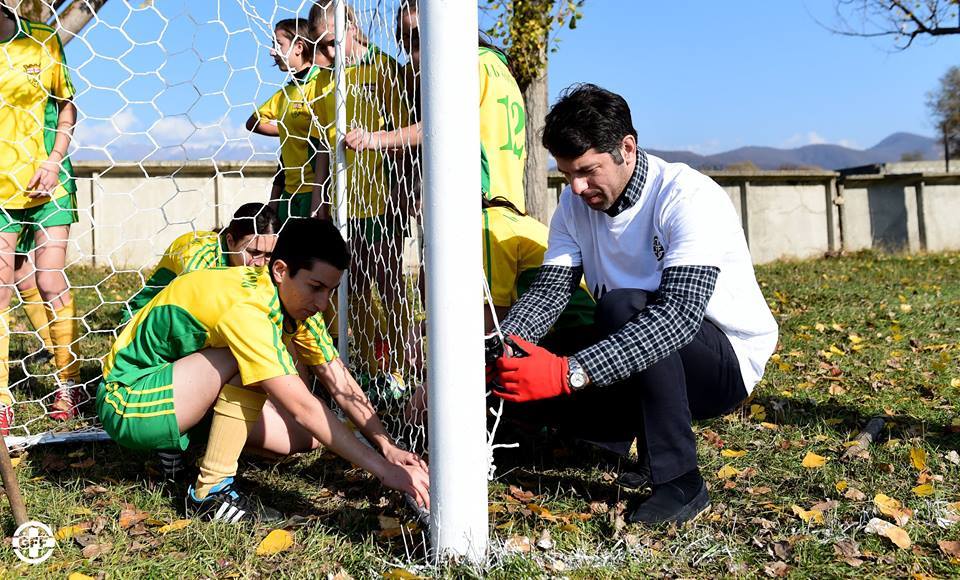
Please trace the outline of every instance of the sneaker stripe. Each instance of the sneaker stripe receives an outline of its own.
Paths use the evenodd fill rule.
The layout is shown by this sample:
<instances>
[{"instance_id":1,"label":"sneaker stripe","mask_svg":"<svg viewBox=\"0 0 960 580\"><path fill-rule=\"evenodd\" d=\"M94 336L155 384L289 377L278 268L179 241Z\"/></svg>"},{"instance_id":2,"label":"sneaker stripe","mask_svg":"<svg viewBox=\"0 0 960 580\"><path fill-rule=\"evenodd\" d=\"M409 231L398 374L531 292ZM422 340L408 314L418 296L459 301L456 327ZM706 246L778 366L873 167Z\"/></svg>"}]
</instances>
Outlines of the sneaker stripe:
<instances>
[{"instance_id":1,"label":"sneaker stripe","mask_svg":"<svg viewBox=\"0 0 960 580\"><path fill-rule=\"evenodd\" d=\"M224 514L229 509L236 509L227 502L223 502L220 507L212 519L215 520L220 520Z\"/></svg>"},{"instance_id":2,"label":"sneaker stripe","mask_svg":"<svg viewBox=\"0 0 960 580\"><path fill-rule=\"evenodd\" d=\"M246 514L246 510L238 510L238 511L234 517L230 520L230 523L236 523L240 521L242 517Z\"/></svg>"}]
</instances>

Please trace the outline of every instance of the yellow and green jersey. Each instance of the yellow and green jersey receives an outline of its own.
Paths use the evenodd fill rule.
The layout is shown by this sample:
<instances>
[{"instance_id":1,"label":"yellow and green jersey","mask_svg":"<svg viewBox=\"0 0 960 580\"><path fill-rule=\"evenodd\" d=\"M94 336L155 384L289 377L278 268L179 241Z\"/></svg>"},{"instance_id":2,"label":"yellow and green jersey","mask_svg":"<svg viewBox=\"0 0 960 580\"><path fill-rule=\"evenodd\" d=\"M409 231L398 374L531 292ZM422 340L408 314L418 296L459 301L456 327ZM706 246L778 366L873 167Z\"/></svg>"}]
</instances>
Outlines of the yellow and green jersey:
<instances>
[{"instance_id":1,"label":"yellow and green jersey","mask_svg":"<svg viewBox=\"0 0 960 580\"><path fill-rule=\"evenodd\" d=\"M539 271L547 246L548 228L532 217L517 214L508 208L492 207L483 210L483 267L495 306L509 308L529 289ZM595 303L582 280L580 287L573 293L566 308L555 324L553 328L566 328L592 325Z\"/></svg>"},{"instance_id":2,"label":"yellow and green jersey","mask_svg":"<svg viewBox=\"0 0 960 580\"><path fill-rule=\"evenodd\" d=\"M38 206L77 190L72 180L72 168L68 158L62 162L61 183L50 197L30 198L25 195L26 186L54 146L59 111L57 101L71 99L75 93L66 64L62 43L54 30L46 25L21 19L19 31L11 38L0 42L0 169L0 206L6 209L23 209Z\"/></svg>"},{"instance_id":3,"label":"yellow and green jersey","mask_svg":"<svg viewBox=\"0 0 960 580\"><path fill-rule=\"evenodd\" d=\"M176 238L167 249L162 258L146 281L144 287L128 302L129 308L128 316L138 311L178 276L195 270L229 266L222 242L218 234L211 231L191 231Z\"/></svg>"},{"instance_id":4,"label":"yellow and green jersey","mask_svg":"<svg viewBox=\"0 0 960 580\"><path fill-rule=\"evenodd\" d=\"M503 197L510 201L521 211L525 211L525 201L523 181L526 153L525 109L522 93L507 66L505 57L498 51L481 47L479 53L481 168L481 188L486 198Z\"/></svg>"},{"instance_id":5,"label":"yellow and green jersey","mask_svg":"<svg viewBox=\"0 0 960 580\"><path fill-rule=\"evenodd\" d=\"M176 278L137 313L121 333L104 361L104 381L130 385L160 368L205 348L229 348L236 359L243 385L252 385L274 377L296 374L296 367L287 345L308 365L321 364L336 355L320 317L305 321L295 321L284 315L277 289L266 268L233 267L198 270Z\"/></svg>"},{"instance_id":6,"label":"yellow and green jersey","mask_svg":"<svg viewBox=\"0 0 960 580\"><path fill-rule=\"evenodd\" d=\"M284 171L285 191L291 194L310 193L315 182L314 173L313 145L310 140L311 133L315 135L313 106L327 92L332 90L333 84L315 82L323 67L314 66L309 69L303 78L295 78L257 109L257 115L261 120L276 121L281 145L281 160ZM332 79L332 74L324 75L324 79Z\"/></svg>"},{"instance_id":7,"label":"yellow and green jersey","mask_svg":"<svg viewBox=\"0 0 960 580\"><path fill-rule=\"evenodd\" d=\"M372 45L358 63L345 67L347 130L362 128L368 131L390 131L410 124L410 114L405 100L402 96L398 62ZM362 218L382 215L386 208L386 196L391 184L391 162L382 151L370 150L359 152L346 150L348 214L352 218ZM315 114L318 126L326 129L321 135L330 150L336 141L336 115L334 91L327 91L315 103ZM316 78L315 82L324 87L333 86L334 72L325 68Z\"/></svg>"}]
</instances>

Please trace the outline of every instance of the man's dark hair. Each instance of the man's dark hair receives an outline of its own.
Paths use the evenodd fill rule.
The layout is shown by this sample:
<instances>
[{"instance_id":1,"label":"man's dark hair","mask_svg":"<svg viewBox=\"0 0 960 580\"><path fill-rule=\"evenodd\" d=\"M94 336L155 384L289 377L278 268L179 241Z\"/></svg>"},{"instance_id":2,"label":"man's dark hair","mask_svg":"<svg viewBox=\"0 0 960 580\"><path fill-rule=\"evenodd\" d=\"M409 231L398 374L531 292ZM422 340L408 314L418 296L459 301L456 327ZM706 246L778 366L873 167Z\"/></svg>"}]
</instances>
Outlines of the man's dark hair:
<instances>
[{"instance_id":1,"label":"man's dark hair","mask_svg":"<svg viewBox=\"0 0 960 580\"><path fill-rule=\"evenodd\" d=\"M232 219L225 231L230 234L235 242L249 235L267 235L277 233L281 227L276 212L267 205L261 203L251 202L241 205L234 214Z\"/></svg>"},{"instance_id":2,"label":"man's dark hair","mask_svg":"<svg viewBox=\"0 0 960 580\"><path fill-rule=\"evenodd\" d=\"M619 95L592 84L574 84L564 90L559 99L547 114L542 135L542 144L555 158L572 159L580 156L592 148L600 152L610 153L618 163L624 162L620 152L620 146L624 137L631 134L636 139L637 133L632 123L630 110L626 101Z\"/></svg>"},{"instance_id":3,"label":"man's dark hair","mask_svg":"<svg viewBox=\"0 0 960 580\"><path fill-rule=\"evenodd\" d=\"M349 264L349 251L345 242L339 231L330 221L313 218L293 218L287 220L280 230L277 242L274 248L269 266L271 271L276 261L283 260L289 269L290 275L294 276L303 268L312 268L317 261L322 261L340 270L345 270Z\"/></svg>"}]
</instances>

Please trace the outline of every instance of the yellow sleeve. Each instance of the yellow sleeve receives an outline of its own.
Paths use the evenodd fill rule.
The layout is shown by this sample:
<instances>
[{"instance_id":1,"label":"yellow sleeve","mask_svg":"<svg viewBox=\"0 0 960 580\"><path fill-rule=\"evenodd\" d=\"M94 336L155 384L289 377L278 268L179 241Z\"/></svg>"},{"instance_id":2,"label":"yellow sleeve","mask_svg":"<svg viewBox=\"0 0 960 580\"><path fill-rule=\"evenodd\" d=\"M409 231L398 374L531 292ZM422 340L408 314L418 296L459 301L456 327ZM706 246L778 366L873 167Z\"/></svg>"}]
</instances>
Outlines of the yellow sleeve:
<instances>
[{"instance_id":1,"label":"yellow sleeve","mask_svg":"<svg viewBox=\"0 0 960 580\"><path fill-rule=\"evenodd\" d=\"M412 122L406 98L404 97L400 74L394 69L400 65L391 59L384 59L383 64L391 67L378 76L381 86L378 91L383 101L384 111L389 115L389 121L395 129L409 126Z\"/></svg>"},{"instance_id":2,"label":"yellow sleeve","mask_svg":"<svg viewBox=\"0 0 960 580\"><path fill-rule=\"evenodd\" d=\"M245 301L239 303L224 314L212 332L218 334L237 360L239 371L243 385L248 386L276 377L297 374L295 365L284 343L280 327L270 319L270 314L266 306L252 301Z\"/></svg>"},{"instance_id":3,"label":"yellow sleeve","mask_svg":"<svg viewBox=\"0 0 960 580\"><path fill-rule=\"evenodd\" d=\"M51 94L56 98L60 100L65 100L72 99L75 93L74 89L67 65L62 43L58 35L53 33L47 43L47 50L51 56L53 61L53 66L51 88Z\"/></svg>"},{"instance_id":4,"label":"yellow sleeve","mask_svg":"<svg viewBox=\"0 0 960 580\"><path fill-rule=\"evenodd\" d=\"M292 343L300 361L310 366L316 366L326 364L337 358L339 355L328 332L321 314L317 314L300 324L298 330L292 337Z\"/></svg>"},{"instance_id":5,"label":"yellow sleeve","mask_svg":"<svg viewBox=\"0 0 960 580\"><path fill-rule=\"evenodd\" d=\"M260 120L273 121L279 119L281 112L281 101L284 97L284 90L280 89L274 95L258 108L256 112Z\"/></svg>"},{"instance_id":6,"label":"yellow sleeve","mask_svg":"<svg viewBox=\"0 0 960 580\"><path fill-rule=\"evenodd\" d=\"M499 228L490 228L485 221L484 228L484 269L490 289L494 305L500 307L510 307L517 300L516 283L520 272L519 265L518 245L515 241L517 236L502 236Z\"/></svg>"}]
</instances>

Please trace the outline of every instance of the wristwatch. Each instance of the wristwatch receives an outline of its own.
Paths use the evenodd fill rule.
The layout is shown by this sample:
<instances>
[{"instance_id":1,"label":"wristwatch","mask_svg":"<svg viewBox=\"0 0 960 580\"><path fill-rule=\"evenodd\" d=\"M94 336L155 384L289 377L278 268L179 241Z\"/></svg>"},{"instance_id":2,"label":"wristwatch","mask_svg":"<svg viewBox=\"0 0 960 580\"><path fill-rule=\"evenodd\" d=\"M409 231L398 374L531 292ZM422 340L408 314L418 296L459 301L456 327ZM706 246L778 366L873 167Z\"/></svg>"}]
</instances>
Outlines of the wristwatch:
<instances>
[{"instance_id":1,"label":"wristwatch","mask_svg":"<svg viewBox=\"0 0 960 580\"><path fill-rule=\"evenodd\" d=\"M569 356L568 361L568 370L567 377L569 389L574 392L578 391L584 388L588 382L586 372L575 358Z\"/></svg>"}]
</instances>

